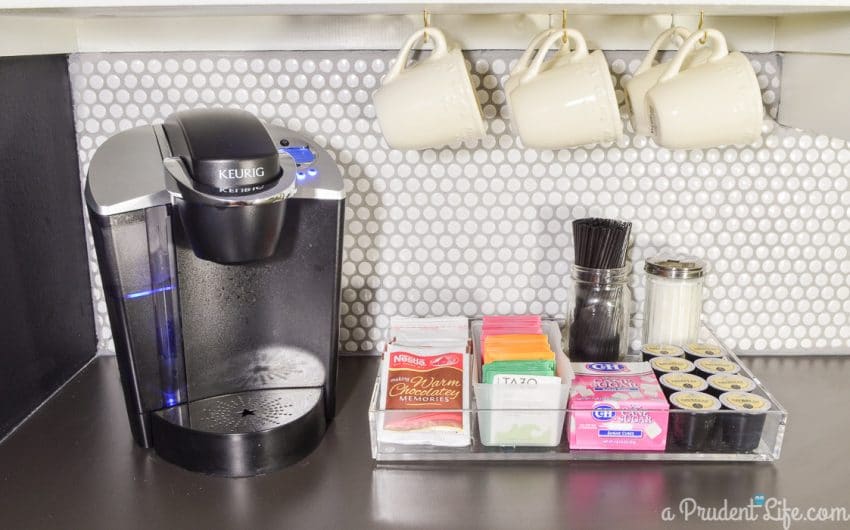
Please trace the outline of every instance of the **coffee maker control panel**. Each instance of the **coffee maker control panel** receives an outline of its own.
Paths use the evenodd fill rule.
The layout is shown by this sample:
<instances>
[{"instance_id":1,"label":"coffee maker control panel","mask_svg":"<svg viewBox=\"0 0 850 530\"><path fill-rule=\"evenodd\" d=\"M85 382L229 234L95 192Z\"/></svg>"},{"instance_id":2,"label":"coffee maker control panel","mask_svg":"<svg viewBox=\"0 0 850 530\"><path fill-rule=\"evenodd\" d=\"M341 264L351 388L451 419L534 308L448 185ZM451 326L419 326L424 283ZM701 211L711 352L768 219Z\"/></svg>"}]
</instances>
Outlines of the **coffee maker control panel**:
<instances>
[{"instance_id":1,"label":"coffee maker control panel","mask_svg":"<svg viewBox=\"0 0 850 530\"><path fill-rule=\"evenodd\" d=\"M278 148L279 153L288 155L293 158L297 165L304 165L313 163L316 157L312 150L307 145L290 146L288 140L281 140L281 143L286 142L287 146Z\"/></svg>"},{"instance_id":2,"label":"coffee maker control panel","mask_svg":"<svg viewBox=\"0 0 850 530\"><path fill-rule=\"evenodd\" d=\"M315 179L319 174L319 169L311 165L315 161L316 156L309 146L305 145L290 146L288 139L282 139L281 144L286 144L286 147L279 147L278 152L283 155L286 155L292 158L296 164L296 169L295 174L297 183L302 183L308 180Z\"/></svg>"},{"instance_id":3,"label":"coffee maker control panel","mask_svg":"<svg viewBox=\"0 0 850 530\"><path fill-rule=\"evenodd\" d=\"M298 134L275 126L268 126L269 133L278 143L278 151L281 157L290 157L295 164L295 173L296 187L295 198L307 198L331 200L339 200L344 198L344 190L342 186L342 180L336 163L325 150Z\"/></svg>"}]
</instances>

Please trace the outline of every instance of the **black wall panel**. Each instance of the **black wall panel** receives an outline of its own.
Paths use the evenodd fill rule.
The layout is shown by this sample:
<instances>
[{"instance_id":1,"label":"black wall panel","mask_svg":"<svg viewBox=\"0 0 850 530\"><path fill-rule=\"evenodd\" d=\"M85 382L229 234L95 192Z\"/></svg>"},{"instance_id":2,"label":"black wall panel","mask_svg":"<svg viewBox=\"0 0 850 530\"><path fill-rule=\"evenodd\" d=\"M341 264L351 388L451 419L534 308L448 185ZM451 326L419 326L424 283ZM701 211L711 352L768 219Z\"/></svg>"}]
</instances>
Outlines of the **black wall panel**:
<instances>
[{"instance_id":1,"label":"black wall panel","mask_svg":"<svg viewBox=\"0 0 850 530\"><path fill-rule=\"evenodd\" d=\"M0 439L95 354L96 347L72 107L66 56L0 57Z\"/></svg>"}]
</instances>

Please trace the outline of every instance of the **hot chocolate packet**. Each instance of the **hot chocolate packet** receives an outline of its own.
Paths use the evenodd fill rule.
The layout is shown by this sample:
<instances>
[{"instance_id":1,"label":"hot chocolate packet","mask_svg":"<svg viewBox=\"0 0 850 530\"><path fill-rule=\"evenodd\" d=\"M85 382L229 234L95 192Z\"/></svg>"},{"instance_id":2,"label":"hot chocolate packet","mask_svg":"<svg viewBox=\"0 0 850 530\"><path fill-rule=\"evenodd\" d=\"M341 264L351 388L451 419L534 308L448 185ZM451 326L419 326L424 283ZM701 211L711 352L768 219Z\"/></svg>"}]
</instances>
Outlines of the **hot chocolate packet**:
<instances>
[{"instance_id":1,"label":"hot chocolate packet","mask_svg":"<svg viewBox=\"0 0 850 530\"><path fill-rule=\"evenodd\" d=\"M464 317L435 317L427 318L405 317L391 317L388 342L416 346L442 346L460 343L466 344L469 336L469 327L468 320Z\"/></svg>"},{"instance_id":2,"label":"hot chocolate packet","mask_svg":"<svg viewBox=\"0 0 850 530\"><path fill-rule=\"evenodd\" d=\"M379 441L387 443L465 447L470 444L470 420L469 415L470 389L469 382L470 356L468 349L466 320L460 325L459 319L447 322L416 322L405 319L403 325L393 326L394 339L384 353L381 367L380 402L384 411L379 420ZM446 335L436 335L437 328L446 330ZM407 344L411 342L430 343L426 345Z\"/></svg>"}]
</instances>

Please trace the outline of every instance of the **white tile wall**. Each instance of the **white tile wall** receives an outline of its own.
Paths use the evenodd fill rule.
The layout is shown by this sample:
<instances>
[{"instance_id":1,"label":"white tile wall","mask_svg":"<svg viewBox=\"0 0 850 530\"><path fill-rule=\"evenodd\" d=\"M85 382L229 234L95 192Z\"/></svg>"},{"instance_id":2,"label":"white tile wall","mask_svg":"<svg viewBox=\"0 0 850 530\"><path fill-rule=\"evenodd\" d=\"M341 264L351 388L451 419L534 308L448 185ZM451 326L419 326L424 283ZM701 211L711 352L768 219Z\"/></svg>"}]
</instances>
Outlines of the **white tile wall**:
<instances>
[{"instance_id":1,"label":"white tile wall","mask_svg":"<svg viewBox=\"0 0 850 530\"><path fill-rule=\"evenodd\" d=\"M348 196L343 271L341 351L375 351L391 315L539 313L562 318L566 295L568 265L573 258L571 220L588 215L616 217L633 220L634 293L639 307L644 295L642 261L665 247L705 257L712 265L705 308L710 324L738 350L752 353L850 351L850 145L844 141L781 127L766 117L762 140L750 147L671 152L642 136L627 134L618 144L549 152L523 148L511 133L502 88L516 51L468 52L468 57L489 130L481 144L418 152L391 151L380 135L370 98L395 52L254 52L243 54L82 54L71 56L70 65L82 174L97 147L111 134L138 125L159 122L174 111L193 107L221 105L246 108L264 119L313 136L334 155L345 177ZM777 115L779 59L777 55L752 55L769 116ZM114 349L94 255L90 247L94 304L102 349ZM621 103L623 82L636 69L641 53L608 52Z\"/></svg>"}]
</instances>

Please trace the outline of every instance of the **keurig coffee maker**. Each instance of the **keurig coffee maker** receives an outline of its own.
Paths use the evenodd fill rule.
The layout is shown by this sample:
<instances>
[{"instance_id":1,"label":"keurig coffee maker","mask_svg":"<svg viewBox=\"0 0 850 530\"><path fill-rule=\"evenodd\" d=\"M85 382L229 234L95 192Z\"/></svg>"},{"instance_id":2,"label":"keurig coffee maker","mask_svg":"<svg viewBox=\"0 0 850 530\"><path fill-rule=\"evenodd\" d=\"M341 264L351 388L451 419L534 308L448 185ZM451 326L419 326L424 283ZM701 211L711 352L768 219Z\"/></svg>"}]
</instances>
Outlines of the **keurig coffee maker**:
<instances>
[{"instance_id":1,"label":"keurig coffee maker","mask_svg":"<svg viewBox=\"0 0 850 530\"><path fill-rule=\"evenodd\" d=\"M315 143L282 127L265 126L251 114L239 110L209 109L177 112L160 125L138 127L113 136L98 149L89 167L86 195L131 429L136 442L175 464L196 471L233 477L267 473L302 458L316 447L334 413L344 195L342 180L334 160Z\"/></svg>"}]
</instances>

